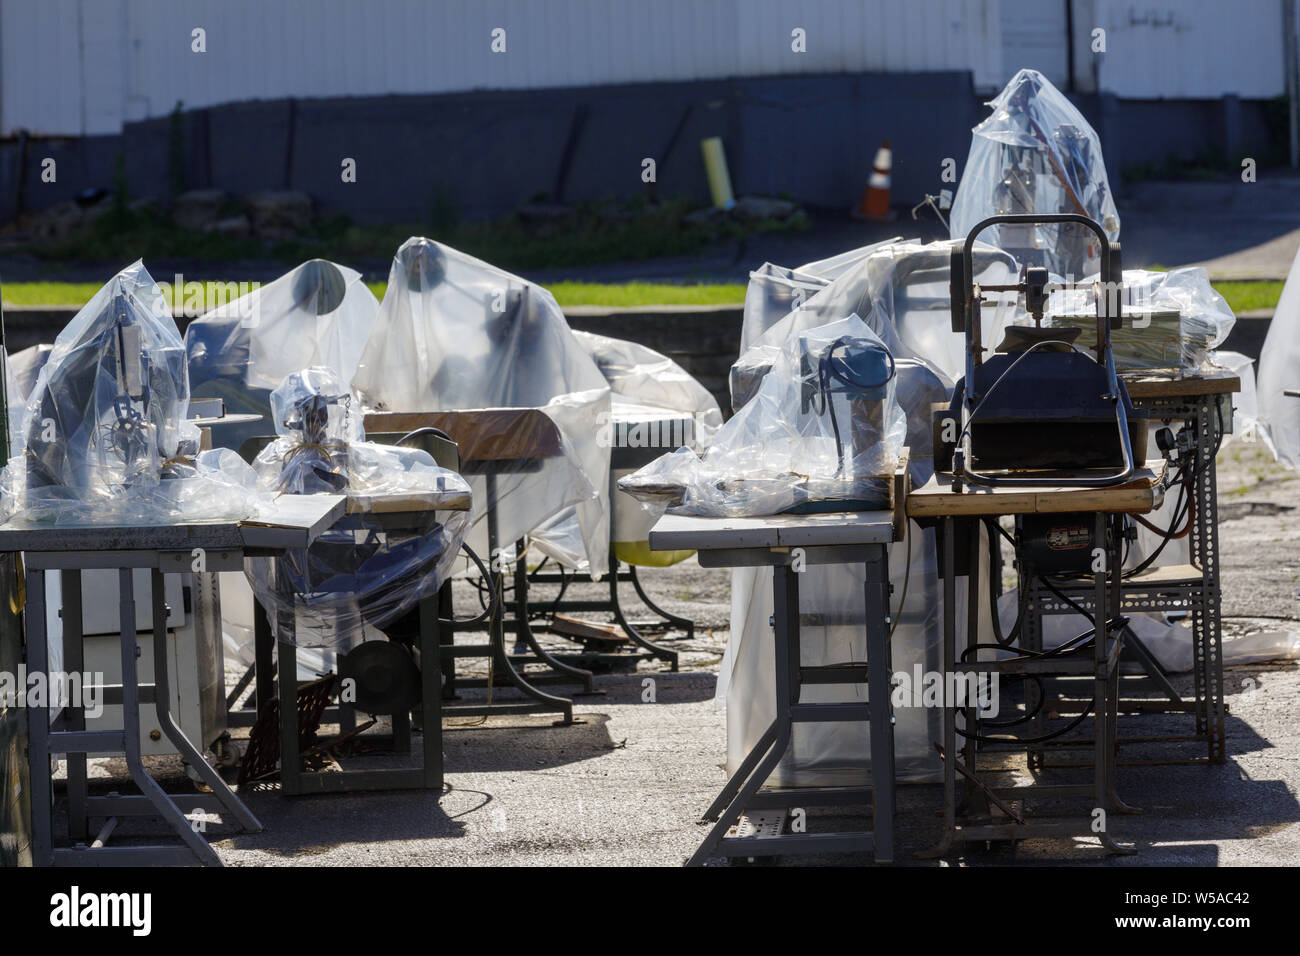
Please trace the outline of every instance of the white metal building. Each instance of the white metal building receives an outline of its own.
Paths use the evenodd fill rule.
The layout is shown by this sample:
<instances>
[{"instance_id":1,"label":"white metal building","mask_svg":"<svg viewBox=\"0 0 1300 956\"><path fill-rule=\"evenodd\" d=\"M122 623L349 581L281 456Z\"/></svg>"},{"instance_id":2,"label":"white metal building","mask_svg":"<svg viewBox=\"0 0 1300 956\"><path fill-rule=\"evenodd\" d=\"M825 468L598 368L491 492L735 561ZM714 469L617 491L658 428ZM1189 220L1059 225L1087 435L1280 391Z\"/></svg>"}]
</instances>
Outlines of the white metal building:
<instances>
[{"instance_id":1,"label":"white metal building","mask_svg":"<svg viewBox=\"0 0 1300 956\"><path fill-rule=\"evenodd\" d=\"M1292 0L930 0L373 0L0 0L0 136L22 129L45 135L116 134L125 122L163 116L179 101L188 109L248 100L580 86L801 73L970 71L977 92L993 91L1020 66L1037 67L1060 85L1127 98L1270 98L1287 92L1284 10ZM795 29L805 30L806 53L793 51ZM1104 30L1105 54L1091 52L1097 29ZM195 52L195 30L202 30L205 52Z\"/></svg>"}]
</instances>

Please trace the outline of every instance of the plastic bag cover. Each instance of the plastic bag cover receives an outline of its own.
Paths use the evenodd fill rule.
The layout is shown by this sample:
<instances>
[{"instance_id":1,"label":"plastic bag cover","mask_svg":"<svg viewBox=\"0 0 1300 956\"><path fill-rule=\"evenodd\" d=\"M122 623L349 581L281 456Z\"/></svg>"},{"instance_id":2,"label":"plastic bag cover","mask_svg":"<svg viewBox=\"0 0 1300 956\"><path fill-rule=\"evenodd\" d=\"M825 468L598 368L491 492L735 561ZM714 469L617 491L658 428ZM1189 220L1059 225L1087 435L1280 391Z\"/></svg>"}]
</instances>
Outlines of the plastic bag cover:
<instances>
[{"instance_id":1,"label":"plastic bag cover","mask_svg":"<svg viewBox=\"0 0 1300 956\"><path fill-rule=\"evenodd\" d=\"M246 559L245 566L250 583L281 638L302 646L328 646L344 650L360 640L364 625L379 629L437 591L455 560L469 524L469 510L437 510L404 515L401 529L387 529L365 514L348 515L323 534L308 549L289 552L283 557ZM380 499L398 495L431 496L448 502L471 494L463 477L442 468L423 450L365 442L359 403L346 383L331 369L316 367L292 374L270 396L278 439L261 451L253 464L262 485L278 494L344 493L368 510Z\"/></svg>"},{"instance_id":2,"label":"plastic bag cover","mask_svg":"<svg viewBox=\"0 0 1300 956\"><path fill-rule=\"evenodd\" d=\"M1261 435L1280 462L1294 469L1300 469L1300 398L1286 395L1287 390L1300 390L1300 252L1293 263L1270 325L1261 353L1257 376L1257 416Z\"/></svg>"},{"instance_id":3,"label":"plastic bag cover","mask_svg":"<svg viewBox=\"0 0 1300 956\"><path fill-rule=\"evenodd\" d=\"M357 271L320 259L310 260L268 284L211 311L191 323L186 330L185 343L192 389L196 398L223 398L227 412L262 415L262 422L213 426L213 442L238 451L247 438L271 435L269 394L290 374L312 366L332 367L347 382L353 375L375 319L379 304Z\"/></svg>"},{"instance_id":4,"label":"plastic bag cover","mask_svg":"<svg viewBox=\"0 0 1300 956\"><path fill-rule=\"evenodd\" d=\"M963 241L978 222L995 215L1026 213L1069 213L1085 215L1100 224L1110 240L1118 239L1121 226L1108 181L1099 137L1072 103L1037 71L1025 69L1018 72L996 98L988 103L993 114L973 129L972 144L951 211L950 236ZM1099 271L1100 261L1095 235L1080 225L1003 226L993 226L977 238L1008 251L1029 265L1044 265L1059 276L1079 278Z\"/></svg>"},{"instance_id":5,"label":"plastic bag cover","mask_svg":"<svg viewBox=\"0 0 1300 956\"><path fill-rule=\"evenodd\" d=\"M1223 298L1212 286L1205 270L1195 266L1160 272L1127 269L1123 273L1123 327L1110 333L1116 365L1120 370L1201 370L1211 365L1209 353L1227 338L1237 319ZM1083 340L1088 340L1096 324L1098 286L1090 284L1052 291L1044 313L1048 325L1083 327Z\"/></svg>"},{"instance_id":6,"label":"plastic bag cover","mask_svg":"<svg viewBox=\"0 0 1300 956\"><path fill-rule=\"evenodd\" d=\"M750 273L744 305L740 350L742 354L770 328L839 276L878 249L897 241L896 237L793 268L766 263Z\"/></svg>"},{"instance_id":7,"label":"plastic bag cover","mask_svg":"<svg viewBox=\"0 0 1300 956\"><path fill-rule=\"evenodd\" d=\"M602 422L601 436L613 448L626 440L631 447L676 447L682 443L701 453L722 425L721 410L710 392L675 361L639 343L575 330L573 334L593 358L611 388L611 421ZM639 501L620 491L611 498L611 517L615 558L625 563L646 566L668 566L686 559L694 552L683 551L663 552L650 551L647 540L649 531L664 512L663 506ZM581 535L575 510L570 509L532 534L533 540L544 554L572 552ZM611 482L615 482L634 469L617 467L611 462ZM636 422L651 423L653 427L636 432ZM678 419L691 421L689 427L677 425ZM634 425L630 432L620 425Z\"/></svg>"},{"instance_id":8,"label":"plastic bag cover","mask_svg":"<svg viewBox=\"0 0 1300 956\"><path fill-rule=\"evenodd\" d=\"M757 338L732 367L730 382L733 408L738 409L750 398L790 335L852 313L864 316L874 331L897 358L913 358L927 362L954 382L964 374L964 336L952 331L949 288L950 252L960 244L950 241L927 243L909 241L884 244L852 262L832 282ZM977 243L973 251L976 280L984 285L1013 283L1020 267L1010 255L984 243ZM983 341L997 343L1005 326L1023 319L1025 314L1012 293L987 294L982 312Z\"/></svg>"},{"instance_id":9,"label":"plastic bag cover","mask_svg":"<svg viewBox=\"0 0 1300 956\"><path fill-rule=\"evenodd\" d=\"M492 495L482 473L473 476L475 526L470 545L487 556L485 515L495 508L499 548L507 548L573 504L579 517L582 547L553 555L569 567L601 569L608 565L609 449L599 443L600 424L610 413L610 392L603 375L572 332L552 295L541 287L439 243L416 237L403 244L396 254L377 321L352 382L368 408L384 411L425 412L496 408L540 408L556 427L563 441L556 455L512 463L496 459ZM473 460L473 445L457 435L462 464Z\"/></svg>"},{"instance_id":10,"label":"plastic bag cover","mask_svg":"<svg viewBox=\"0 0 1300 956\"><path fill-rule=\"evenodd\" d=\"M200 430L186 419L189 391L183 343L163 295L139 260L109 281L59 334L27 401L22 432L3 478L3 508L6 515L21 514L25 520L66 525L101 524L150 525L202 520L241 519L256 511L260 498L253 473L239 457L222 449L198 453Z\"/></svg>"},{"instance_id":11,"label":"plastic bag cover","mask_svg":"<svg viewBox=\"0 0 1300 956\"><path fill-rule=\"evenodd\" d=\"M675 513L732 517L776 514L805 503L878 498L882 481L888 482L904 442L907 422L897 403L894 360L879 337L855 314L847 318L792 336L752 400L725 424L702 458L687 448L662 457L620 482L620 487L642 500L664 500ZM841 363L852 363L854 355L870 353L883 354L882 370L869 380L854 368L845 374Z\"/></svg>"}]
</instances>

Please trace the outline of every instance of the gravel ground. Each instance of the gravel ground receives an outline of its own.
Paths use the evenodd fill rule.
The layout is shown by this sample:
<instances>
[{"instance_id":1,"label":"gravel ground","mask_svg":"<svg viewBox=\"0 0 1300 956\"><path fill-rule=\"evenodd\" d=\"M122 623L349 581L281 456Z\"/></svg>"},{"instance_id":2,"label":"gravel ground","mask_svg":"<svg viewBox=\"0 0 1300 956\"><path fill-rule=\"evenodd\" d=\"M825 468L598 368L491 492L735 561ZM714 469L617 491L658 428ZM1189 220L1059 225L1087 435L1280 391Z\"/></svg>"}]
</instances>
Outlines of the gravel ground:
<instances>
[{"instance_id":1,"label":"gravel ground","mask_svg":"<svg viewBox=\"0 0 1300 956\"><path fill-rule=\"evenodd\" d=\"M725 716L712 707L716 669L726 642L729 611L729 573L702 569L693 561L644 575L650 595L671 611L689 615L698 622L694 640L668 640L683 655L680 674L643 662L638 672L600 675L600 696L577 698L575 726L555 727L548 716L447 721L445 740L448 789L444 794L398 793L282 798L273 785L254 788L245 798L267 828L259 835L233 835L216 823L208 833L228 865L679 865L705 835L695 820L724 782ZM1013 846L971 847L945 861L962 865L1008 864L1133 865L1182 864L1279 865L1300 863L1300 667L1267 664L1227 668L1229 759L1221 766L1124 767L1120 793L1144 814L1113 818L1112 831L1141 848L1136 857L1106 857L1092 840L1030 840ZM1220 454L1225 637L1276 628L1299 630L1300 520L1293 506L1300 497L1300 476L1280 469L1259 445L1235 442ZM938 837L939 787L930 784L902 787L897 825L900 863L935 866L914 856ZM1125 718L1120 731L1128 735L1188 732L1189 718L1168 715ZM96 761L96 788L129 788L121 761ZM175 759L158 758L153 767L171 786L190 787ZM1169 756L1171 745L1131 744L1122 751L1127 758ZM126 841L143 830L136 822L114 837ZM645 702L647 677L653 680L654 702ZM1175 683L1190 693L1191 676L1181 675ZM811 827L831 825L813 811ZM849 858L791 863L864 862ZM1027 780L1019 764L1012 765L1014 779Z\"/></svg>"}]
</instances>

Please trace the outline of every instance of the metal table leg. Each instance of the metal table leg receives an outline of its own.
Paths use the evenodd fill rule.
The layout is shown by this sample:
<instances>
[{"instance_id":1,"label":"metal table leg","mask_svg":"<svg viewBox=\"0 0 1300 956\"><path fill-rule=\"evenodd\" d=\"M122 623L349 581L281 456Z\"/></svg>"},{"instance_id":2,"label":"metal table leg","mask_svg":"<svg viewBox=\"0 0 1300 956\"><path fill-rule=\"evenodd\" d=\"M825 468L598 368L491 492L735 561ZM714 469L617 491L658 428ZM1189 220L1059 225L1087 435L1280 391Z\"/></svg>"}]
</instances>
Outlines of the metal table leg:
<instances>
[{"instance_id":1,"label":"metal table leg","mask_svg":"<svg viewBox=\"0 0 1300 956\"><path fill-rule=\"evenodd\" d=\"M53 865L53 814L51 753L49 748L50 711L47 706L36 707L29 704L27 708L30 799L32 826L32 854L34 866ZM25 613L26 637L26 655L30 674L48 672L48 655L46 622L45 572L29 569L26 576L27 594Z\"/></svg>"},{"instance_id":2,"label":"metal table leg","mask_svg":"<svg viewBox=\"0 0 1300 956\"><path fill-rule=\"evenodd\" d=\"M210 789L221 805L245 832L261 832L264 827L184 734L170 711L170 679L167 652L167 612L163 572L155 568L151 572L154 661L154 699L157 718L164 733L181 756Z\"/></svg>"},{"instance_id":3,"label":"metal table leg","mask_svg":"<svg viewBox=\"0 0 1300 956\"><path fill-rule=\"evenodd\" d=\"M212 848L143 766L140 742L138 668L139 648L136 637L136 619L132 568L120 568L119 573L120 646L121 647L123 732L126 761L132 779L161 816L202 865L221 866L220 859ZM121 852L117 847L84 852L114 854Z\"/></svg>"},{"instance_id":4,"label":"metal table leg","mask_svg":"<svg viewBox=\"0 0 1300 956\"><path fill-rule=\"evenodd\" d=\"M885 549L879 548L866 563L865 593L870 743L873 801L873 830L875 858L878 863L892 863L894 850L893 822L895 813L895 753L893 744L894 718L892 711L892 663L887 620L889 612L887 596L889 584Z\"/></svg>"},{"instance_id":5,"label":"metal table leg","mask_svg":"<svg viewBox=\"0 0 1300 956\"><path fill-rule=\"evenodd\" d=\"M893 732L891 705L892 674L888 644L887 557L884 547L871 548L865 564L864 604L866 615L867 666L842 664L808 668L801 665L798 574L783 563L773 568L774 608L774 664L776 716L703 816L715 824L686 865L703 865L712 855L759 856L874 851L876 862L892 863L895 798ZM851 721L868 723L870 730L873 820L871 833L793 833L772 837L726 836L748 809L796 807L863 804L867 789L854 787L816 787L775 790L762 789L790 748L794 723L806 721ZM800 698L804 681L822 684L868 684L868 703L802 703Z\"/></svg>"},{"instance_id":6,"label":"metal table leg","mask_svg":"<svg viewBox=\"0 0 1300 956\"><path fill-rule=\"evenodd\" d=\"M65 570L60 573L61 580L64 669L67 674L78 674L84 672L84 650L81 579L81 570ZM87 754L70 752L66 757L67 763L68 818L69 836L74 840L89 840L89 825L86 809L88 790ZM66 702L64 727L72 731L86 730L85 713L80 701L70 700Z\"/></svg>"},{"instance_id":7,"label":"metal table leg","mask_svg":"<svg viewBox=\"0 0 1300 956\"><path fill-rule=\"evenodd\" d=\"M442 722L442 671L440 667L441 643L438 615L439 600L437 596L421 598L419 605L420 649L420 664L422 687L421 713L422 723L422 763L423 783L426 788L442 790L444 780L444 768Z\"/></svg>"}]
</instances>

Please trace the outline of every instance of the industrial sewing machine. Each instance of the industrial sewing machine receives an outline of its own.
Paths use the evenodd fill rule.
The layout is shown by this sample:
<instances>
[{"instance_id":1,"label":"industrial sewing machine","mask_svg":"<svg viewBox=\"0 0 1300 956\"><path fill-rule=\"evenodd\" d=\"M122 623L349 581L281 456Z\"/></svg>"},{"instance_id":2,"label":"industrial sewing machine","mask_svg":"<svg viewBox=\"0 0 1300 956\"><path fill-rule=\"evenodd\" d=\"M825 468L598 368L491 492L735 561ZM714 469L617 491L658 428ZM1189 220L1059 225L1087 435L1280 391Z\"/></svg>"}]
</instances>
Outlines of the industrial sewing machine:
<instances>
[{"instance_id":1,"label":"industrial sewing machine","mask_svg":"<svg viewBox=\"0 0 1300 956\"><path fill-rule=\"evenodd\" d=\"M952 328L966 336L966 374L958 383L949 407L935 414L937 469L952 474L955 491L970 485L1101 487L1125 483L1146 456L1146 411L1135 409L1123 381L1117 378L1110 333L1122 324L1122 276L1119 245L1110 243L1100 225L1081 215L993 216L974 226L961 250L954 250L951 257ZM1091 354L1075 345L1082 329L1042 326L1043 312L1049 290L1049 276L1045 267L1025 266L1018 284L978 287L972 282L971 254L976 237L987 227L1005 223L1028 225L1040 222L1076 223L1094 232L1101 251L1101 294L1096 297L1096 338ZM1009 326L993 355L985 359L978 310L985 293L1021 293L1035 326Z\"/></svg>"}]
</instances>

